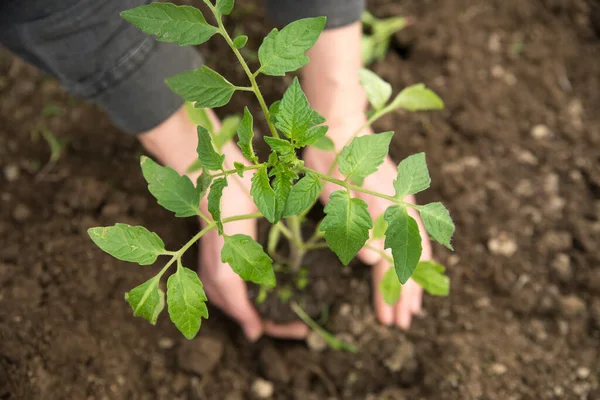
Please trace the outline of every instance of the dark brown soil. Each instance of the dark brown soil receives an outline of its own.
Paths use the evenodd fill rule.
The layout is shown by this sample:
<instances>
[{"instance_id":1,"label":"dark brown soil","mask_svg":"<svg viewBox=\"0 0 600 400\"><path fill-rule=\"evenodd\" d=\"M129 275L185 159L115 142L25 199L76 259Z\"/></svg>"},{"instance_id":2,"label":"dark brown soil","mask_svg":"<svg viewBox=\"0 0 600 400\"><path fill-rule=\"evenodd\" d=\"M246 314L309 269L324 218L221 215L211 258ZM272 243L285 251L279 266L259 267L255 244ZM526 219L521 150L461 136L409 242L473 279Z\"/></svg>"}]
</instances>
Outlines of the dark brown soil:
<instances>
[{"instance_id":1,"label":"dark brown soil","mask_svg":"<svg viewBox=\"0 0 600 400\"><path fill-rule=\"evenodd\" d=\"M395 50L373 68L399 88L422 80L442 95L447 105L445 112L415 115L398 113L383 120L376 129L397 131L392 153L396 161L416 151L426 151L434 187L418 199L422 202L443 199L456 221L455 254L436 246L435 257L448 266L453 286L450 298L425 297L426 317L416 320L408 334L376 324L371 310L369 274L367 268L340 269L333 256L319 256L319 263L337 277L336 297L324 327L361 348L359 354L311 350L304 344L263 339L254 345L246 342L236 326L213 308L196 341L184 340L163 314L155 328L132 314L122 294L154 273L158 266L144 268L116 261L94 247L84 231L91 226L121 222L144 225L160 234L173 249L188 240L194 224L176 219L156 205L146 189L137 162L142 150L136 140L117 131L100 111L70 98L51 80L4 52L0 53L0 264L0 399L242 399L254 397L253 387L260 378L273 383L276 399L599 399L600 277L600 48L592 0L494 0L490 1L374 0L368 4L377 16L413 15L417 24L395 37ZM32 142L29 131L38 123L46 124L58 137L70 139L66 152L49 172L36 180L37 170L50 156L44 141ZM248 48L258 48L258 37L268 30L251 2L240 0L242 10L230 21L251 36ZM208 64L240 83L243 74L218 40L204 48ZM279 79L261 81L270 103L287 87ZM51 101L65 110L62 117L41 116ZM223 113L238 111L250 98L237 95Z\"/></svg>"}]
</instances>

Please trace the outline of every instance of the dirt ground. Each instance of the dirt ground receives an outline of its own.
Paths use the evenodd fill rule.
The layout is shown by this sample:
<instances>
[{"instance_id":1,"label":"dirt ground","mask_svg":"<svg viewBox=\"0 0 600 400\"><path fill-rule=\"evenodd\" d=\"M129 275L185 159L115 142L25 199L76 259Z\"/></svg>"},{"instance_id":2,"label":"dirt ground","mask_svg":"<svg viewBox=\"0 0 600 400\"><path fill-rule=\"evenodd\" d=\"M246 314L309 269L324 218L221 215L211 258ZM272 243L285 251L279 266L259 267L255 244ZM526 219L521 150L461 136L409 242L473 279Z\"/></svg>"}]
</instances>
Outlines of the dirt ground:
<instances>
[{"instance_id":1,"label":"dirt ground","mask_svg":"<svg viewBox=\"0 0 600 400\"><path fill-rule=\"evenodd\" d=\"M161 209L147 191L137 163L142 150L136 140L117 131L100 111L66 95L56 82L3 51L0 55L0 359L0 399L252 399L260 389L273 384L275 399L599 399L600 275L600 49L598 14L592 16L593 0L447 0L371 0L368 7L378 16L414 15L416 24L396 36L389 56L372 67L396 88L423 81L440 94L448 106L443 112L411 115L399 112L382 120L375 129L397 131L391 155L397 160L418 151L426 151L433 185L418 201L443 200L456 221L455 254L437 246L434 255L449 268L452 284L450 298L424 297L426 314L406 333L377 325L371 310L368 268L330 269L340 277L325 327L360 348L357 354L311 349L306 344L262 339L256 344L247 343L236 326L213 308L196 341L187 341L177 332L164 312L155 328L132 314L122 294L154 273L158 266L147 268L116 261L96 248L86 235L87 227L117 223L142 224L159 234L172 249L186 242L195 227L193 221L184 221ZM250 35L249 49L256 49L268 29L253 2L240 0L241 6L229 23ZM202 48L209 65L242 83L242 72L218 39ZM38 172L50 155L46 142L32 140L31 130L43 125L69 144L53 169ZM281 79L262 79L268 102L278 99L286 86ZM237 95L221 115L239 111L251 98ZM326 267L336 266L334 257L326 253L319 258Z\"/></svg>"}]
</instances>

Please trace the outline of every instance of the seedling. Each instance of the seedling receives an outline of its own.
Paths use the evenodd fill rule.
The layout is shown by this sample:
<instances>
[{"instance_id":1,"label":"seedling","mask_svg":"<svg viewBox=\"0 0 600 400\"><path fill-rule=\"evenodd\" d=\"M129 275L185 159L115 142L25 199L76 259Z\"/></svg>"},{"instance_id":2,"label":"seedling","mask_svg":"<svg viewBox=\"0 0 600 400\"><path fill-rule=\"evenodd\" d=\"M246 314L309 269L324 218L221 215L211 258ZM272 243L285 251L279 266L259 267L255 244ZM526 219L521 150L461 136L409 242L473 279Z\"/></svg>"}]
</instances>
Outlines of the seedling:
<instances>
[{"instance_id":1,"label":"seedling","mask_svg":"<svg viewBox=\"0 0 600 400\"><path fill-rule=\"evenodd\" d=\"M207 232L215 229L224 239L221 256L242 279L264 286L265 293L276 285L273 260L285 263L287 271L296 274L298 284L312 276L301 273L303 257L310 249L329 247L346 266L373 237L385 237L385 248L391 249L392 257L386 256L394 267L382 283L387 299L393 300L404 283L413 275L426 291L436 295L448 293L449 280L437 264L419 264L421 240L416 221L407 213L408 207L419 211L428 232L436 240L452 250L450 241L455 228L446 208L439 202L418 206L403 201L404 196L426 190L431 183L423 152L412 156L399 163L394 195L379 193L361 187L364 178L376 172L388 153L392 132L360 136L364 129L384 115L400 108L410 111L443 109L443 100L422 84L406 87L391 101L392 87L370 71L362 70L359 75L373 109L367 123L356 131L326 173L307 168L295 153L308 145L332 151L324 118L311 108L298 80L294 79L281 99L268 107L256 81L261 75L282 76L307 64L309 60L305 54L316 42L327 21L323 17L300 19L279 30L274 28L264 39L258 51L260 67L253 72L238 50L247 42L245 36L230 37L221 20L233 10L233 0L204 1L217 23L211 25L197 8L157 2L122 12L122 17L159 40L184 45L198 45L217 35L222 37L232 50L249 79L247 83L231 83L218 73L206 66L168 78L165 83L176 93L199 108L223 107L237 91L246 91L255 94L271 134L263 138L271 150L267 160L259 160L253 148L253 116L246 107L237 131L238 145L248 162L228 170L224 155L218 151L208 128L199 124L197 153L202 172L194 184L191 179L146 157L141 157L141 168L149 189L159 204L179 217L200 217L206 226L177 251L167 250L162 239L142 226L116 225L89 229L90 238L103 250L121 260L150 266L162 255L169 259L156 276L129 291L125 296L136 316L141 316L154 324L165 305L165 294L159 285L164 274L175 265L175 269L166 282L166 303L171 320L187 339L191 339L199 332L202 318L208 318L207 299L201 282L195 271L182 265L182 255ZM260 212L223 218L221 214L222 193L232 174L252 174L251 197ZM223 228L228 222L265 217L272 225L267 251L249 236L242 234L226 235ZM341 188L332 194L325 208L325 215L311 238L303 237L301 228L311 207L316 203L326 181ZM393 203L374 224L364 201L353 196L356 191L389 200ZM284 257L276 253L278 240L289 240L290 256ZM199 203L207 195L209 215L200 212ZM330 174L337 165L347 179L341 181ZM302 319L315 326L293 307Z\"/></svg>"},{"instance_id":2,"label":"seedling","mask_svg":"<svg viewBox=\"0 0 600 400\"><path fill-rule=\"evenodd\" d=\"M363 26L371 33L364 33L362 39L361 48L362 54L362 58L364 65L368 65L375 61L383 60L388 51L392 36L397 32L401 31L409 24L411 20L405 17L394 17L382 19L377 18L367 11L364 11L361 19Z\"/></svg>"}]
</instances>

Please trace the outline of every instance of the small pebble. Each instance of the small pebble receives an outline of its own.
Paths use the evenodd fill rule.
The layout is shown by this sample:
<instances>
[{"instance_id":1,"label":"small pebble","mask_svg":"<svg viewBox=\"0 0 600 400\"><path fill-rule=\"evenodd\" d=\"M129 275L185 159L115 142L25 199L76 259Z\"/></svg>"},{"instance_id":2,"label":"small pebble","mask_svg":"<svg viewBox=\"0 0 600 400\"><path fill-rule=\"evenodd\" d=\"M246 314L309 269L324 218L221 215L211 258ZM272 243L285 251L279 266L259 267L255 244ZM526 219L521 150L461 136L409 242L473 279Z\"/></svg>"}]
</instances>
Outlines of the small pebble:
<instances>
[{"instance_id":1,"label":"small pebble","mask_svg":"<svg viewBox=\"0 0 600 400\"><path fill-rule=\"evenodd\" d=\"M490 35L488 42L488 47L491 52L496 53L500 51L501 49L501 42L500 35L496 33L494 33Z\"/></svg>"},{"instance_id":2,"label":"small pebble","mask_svg":"<svg viewBox=\"0 0 600 400\"><path fill-rule=\"evenodd\" d=\"M20 173L19 167L17 165L11 164L4 167L4 174L5 178L8 182L12 182L16 181L19 177Z\"/></svg>"},{"instance_id":3,"label":"small pebble","mask_svg":"<svg viewBox=\"0 0 600 400\"><path fill-rule=\"evenodd\" d=\"M570 316L571 317L580 315L584 313L586 309L586 305L584 301L578 297L574 295L569 295L567 296L563 296L560 300L560 305L562 313L566 316Z\"/></svg>"},{"instance_id":4,"label":"small pebble","mask_svg":"<svg viewBox=\"0 0 600 400\"><path fill-rule=\"evenodd\" d=\"M546 139L551 136L551 132L550 130L546 125L540 124L535 126L531 129L531 136L536 139L540 140L542 139Z\"/></svg>"},{"instance_id":5,"label":"small pebble","mask_svg":"<svg viewBox=\"0 0 600 400\"><path fill-rule=\"evenodd\" d=\"M583 367L579 367L577 370L577 377L580 379L586 379L590 376L591 372L589 368Z\"/></svg>"},{"instance_id":6,"label":"small pebble","mask_svg":"<svg viewBox=\"0 0 600 400\"><path fill-rule=\"evenodd\" d=\"M309 349L315 352L320 352L326 349L327 348L327 344L325 340L324 340L322 336L313 331L311 331L308 335L306 339L307 347L308 345Z\"/></svg>"},{"instance_id":7,"label":"small pebble","mask_svg":"<svg viewBox=\"0 0 600 400\"><path fill-rule=\"evenodd\" d=\"M567 254L563 253L558 253L555 257L551 264L552 269L556 274L559 279L563 282L568 282L572 279L573 275L570 258Z\"/></svg>"},{"instance_id":8,"label":"small pebble","mask_svg":"<svg viewBox=\"0 0 600 400\"><path fill-rule=\"evenodd\" d=\"M174 345L175 344L173 340L171 338L165 337L159 339L158 344L159 348L164 349L171 349Z\"/></svg>"},{"instance_id":9,"label":"small pebble","mask_svg":"<svg viewBox=\"0 0 600 400\"><path fill-rule=\"evenodd\" d=\"M20 203L14 208L12 215L14 219L18 222L24 222L30 218L32 214L31 210L24 204Z\"/></svg>"},{"instance_id":10,"label":"small pebble","mask_svg":"<svg viewBox=\"0 0 600 400\"><path fill-rule=\"evenodd\" d=\"M264 379L258 378L253 382L252 387L252 393L257 397L261 399L266 399L271 398L274 392L274 387L272 383Z\"/></svg>"},{"instance_id":11,"label":"small pebble","mask_svg":"<svg viewBox=\"0 0 600 400\"><path fill-rule=\"evenodd\" d=\"M481 309L489 307L491 304L491 300L487 297L483 297L479 299L475 302L476 309L477 308Z\"/></svg>"},{"instance_id":12,"label":"small pebble","mask_svg":"<svg viewBox=\"0 0 600 400\"><path fill-rule=\"evenodd\" d=\"M518 248L516 242L505 233L503 232L496 237L492 238L488 241L488 248L492 254L500 255L508 257L514 255Z\"/></svg>"},{"instance_id":13,"label":"small pebble","mask_svg":"<svg viewBox=\"0 0 600 400\"><path fill-rule=\"evenodd\" d=\"M494 375L502 375L506 373L508 369L504 364L499 363L495 363L491 365L490 370Z\"/></svg>"}]
</instances>

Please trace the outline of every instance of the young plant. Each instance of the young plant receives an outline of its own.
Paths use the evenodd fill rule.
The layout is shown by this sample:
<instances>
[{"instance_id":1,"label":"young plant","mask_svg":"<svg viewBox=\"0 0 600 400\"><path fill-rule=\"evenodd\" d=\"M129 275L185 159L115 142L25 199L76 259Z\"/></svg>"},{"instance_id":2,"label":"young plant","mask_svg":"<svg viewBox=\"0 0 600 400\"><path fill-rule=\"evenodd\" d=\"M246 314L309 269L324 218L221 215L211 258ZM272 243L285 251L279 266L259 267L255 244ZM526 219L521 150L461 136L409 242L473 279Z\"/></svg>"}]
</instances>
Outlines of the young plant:
<instances>
[{"instance_id":1,"label":"young plant","mask_svg":"<svg viewBox=\"0 0 600 400\"><path fill-rule=\"evenodd\" d=\"M302 259L309 249L329 247L346 266L363 246L369 246L372 239L385 237L385 248L391 249L393 257L385 256L394 267L381 284L387 300L395 300L401 287L411 276L431 294L447 295L449 282L441 267L431 263L420 263L421 239L416 221L407 213L408 207L418 210L431 237L449 248L454 226L448 212L440 202L419 206L402 201L405 196L429 188L430 180L423 153L414 155L399 163L394 195L375 192L361 187L363 179L377 171L388 153L392 132L359 136L364 129L382 116L400 108L411 111L442 109L444 104L437 95L420 83L402 90L391 102L392 87L369 70L360 70L360 78L373 108L367 124L356 131L326 174L307 168L295 153L307 145L333 151L324 118L311 108L298 80L294 79L281 100L268 107L256 81L260 75L282 76L307 64L309 60L305 54L316 42L327 21L324 17L300 19L279 30L274 28L264 39L258 51L259 67L252 71L239 51L247 42L246 36L230 37L221 20L233 9L233 0L204 1L217 24L209 24L199 9L165 3L153 3L122 12L122 17L159 40L186 45L198 45L217 35L222 37L235 54L248 78L249 85L241 86L230 82L218 73L206 66L168 78L165 83L176 93L200 109L224 106L237 91L251 91L259 102L271 135L263 138L271 150L267 160L259 160L253 148L253 116L246 107L237 131L238 145L250 165L235 164L233 169L226 168L225 157L216 147L209 129L199 124L197 153L202 172L195 183L166 166L159 165L149 158L141 157L141 168L149 189L159 204L179 217L199 216L207 225L177 251L168 250L159 236L143 227L120 224L89 229L90 238L103 250L119 259L145 265L153 264L160 255L169 259L156 276L129 291L125 296L136 316L141 316L154 324L165 305L165 295L160 284L162 276L175 264L175 269L166 282L166 302L171 320L187 339L191 339L199 332L202 318L208 318L207 299L196 271L182 266L182 255L209 230L216 230L224 239L221 256L242 279L261 285L264 293L277 284L272 260L285 264L303 280L311 278L302 272ZM221 214L222 193L231 175L253 174L250 194L260 212L223 218ZM241 234L226 235L223 226L229 222L263 217L272 224L267 251L249 236ZM332 193L323 218L313 236L307 239L301 234L301 225L322 191L325 182L335 183L341 189ZM390 200L394 204L373 224L364 201L352 196L355 191ZM283 237L290 242L290 256L285 258L276 253L277 243ZM200 212L199 203L207 195L209 215ZM341 180L330 175L337 165L347 179Z\"/></svg>"},{"instance_id":2,"label":"young plant","mask_svg":"<svg viewBox=\"0 0 600 400\"><path fill-rule=\"evenodd\" d=\"M361 18L362 24L369 32L363 34L361 46L361 53L363 64L368 65L375 61L383 60L388 51L392 36L403 29L410 24L411 19L404 17L394 17L381 19L377 18L367 11L364 11Z\"/></svg>"}]
</instances>

